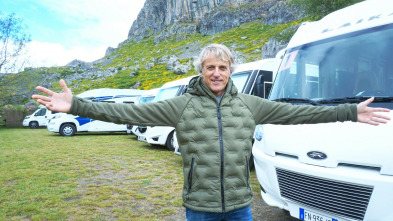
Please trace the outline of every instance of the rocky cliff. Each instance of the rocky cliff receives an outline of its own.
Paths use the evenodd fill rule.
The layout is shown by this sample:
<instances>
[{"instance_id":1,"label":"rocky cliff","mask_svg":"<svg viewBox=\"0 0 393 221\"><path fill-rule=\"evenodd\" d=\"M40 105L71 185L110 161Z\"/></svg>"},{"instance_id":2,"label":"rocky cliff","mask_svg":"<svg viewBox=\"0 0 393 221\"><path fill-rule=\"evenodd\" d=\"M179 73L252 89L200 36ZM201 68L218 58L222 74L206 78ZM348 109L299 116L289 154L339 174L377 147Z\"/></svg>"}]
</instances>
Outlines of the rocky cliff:
<instances>
[{"instance_id":1,"label":"rocky cliff","mask_svg":"<svg viewBox=\"0 0 393 221\"><path fill-rule=\"evenodd\" d=\"M155 39L157 44L170 35L178 35L183 29L185 34L192 34L199 32L204 35L211 35L223 32L255 20L268 18L267 23L271 24L276 23L285 23L299 18L304 15L288 7L287 1L281 0L146 0L145 5L132 25L128 35L128 41L139 41L143 39L159 33L172 24L176 24L175 28L166 31L165 36L160 36ZM277 16L271 14L273 9Z\"/></svg>"}]
</instances>

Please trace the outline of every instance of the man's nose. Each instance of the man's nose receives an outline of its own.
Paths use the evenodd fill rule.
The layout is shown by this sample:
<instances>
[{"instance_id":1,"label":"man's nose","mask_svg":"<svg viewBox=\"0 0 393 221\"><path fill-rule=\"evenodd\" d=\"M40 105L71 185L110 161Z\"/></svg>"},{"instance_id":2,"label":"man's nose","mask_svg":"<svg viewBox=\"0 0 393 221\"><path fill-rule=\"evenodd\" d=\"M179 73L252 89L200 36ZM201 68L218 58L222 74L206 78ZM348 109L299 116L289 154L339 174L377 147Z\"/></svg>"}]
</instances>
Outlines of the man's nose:
<instances>
[{"instance_id":1,"label":"man's nose","mask_svg":"<svg viewBox=\"0 0 393 221\"><path fill-rule=\"evenodd\" d=\"M220 75L220 71L219 67L216 67L213 72L213 75L218 76Z\"/></svg>"}]
</instances>

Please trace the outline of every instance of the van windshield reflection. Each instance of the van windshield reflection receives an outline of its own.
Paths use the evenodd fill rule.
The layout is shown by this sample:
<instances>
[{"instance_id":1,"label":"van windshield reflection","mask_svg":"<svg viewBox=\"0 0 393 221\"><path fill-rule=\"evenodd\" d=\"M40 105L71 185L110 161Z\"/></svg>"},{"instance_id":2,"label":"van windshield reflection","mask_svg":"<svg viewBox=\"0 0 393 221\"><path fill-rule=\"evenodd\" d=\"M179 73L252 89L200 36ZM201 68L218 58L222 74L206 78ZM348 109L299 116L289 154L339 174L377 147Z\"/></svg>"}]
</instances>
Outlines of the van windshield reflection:
<instances>
[{"instance_id":1,"label":"van windshield reflection","mask_svg":"<svg viewBox=\"0 0 393 221\"><path fill-rule=\"evenodd\" d=\"M381 27L377 27L379 31L371 30L367 30L351 35L346 35L305 45L292 49L285 55L269 99L274 100L285 98L307 99L318 102L331 100L339 98L343 100L350 98L382 97L387 98L393 96L393 65L390 54L393 49L393 25L388 25Z\"/></svg>"}]
</instances>

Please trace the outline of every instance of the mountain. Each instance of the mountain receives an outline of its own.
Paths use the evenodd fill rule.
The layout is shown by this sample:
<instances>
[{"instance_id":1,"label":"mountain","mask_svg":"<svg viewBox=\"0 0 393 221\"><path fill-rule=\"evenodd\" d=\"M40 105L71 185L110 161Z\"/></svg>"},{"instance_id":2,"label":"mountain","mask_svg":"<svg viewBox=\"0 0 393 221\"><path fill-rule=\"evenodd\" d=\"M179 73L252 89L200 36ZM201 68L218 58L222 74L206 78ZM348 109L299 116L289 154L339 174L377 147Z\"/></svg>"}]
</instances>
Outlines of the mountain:
<instances>
[{"instance_id":1,"label":"mountain","mask_svg":"<svg viewBox=\"0 0 393 221\"><path fill-rule=\"evenodd\" d=\"M274 56L276 52L283 48L300 23L305 20L303 13L283 0L146 0L143 8L129 30L128 39L120 43L117 48L108 48L105 57L93 62L87 62L75 60L62 67L38 68L27 68L22 72L15 74L0 77L0 104L22 105L28 103L33 103L30 98L33 93L38 93L33 89L37 85L44 86L56 91L62 90L58 84L59 79L64 79L75 94L88 90L98 88L128 88L149 89L159 87L169 81L196 74L192 65L201 48L210 43L221 43L226 45L234 51L238 63L248 62Z\"/></svg>"},{"instance_id":2,"label":"mountain","mask_svg":"<svg viewBox=\"0 0 393 221\"><path fill-rule=\"evenodd\" d=\"M137 18L132 25L128 35L128 41L136 41L159 34L155 38L155 43L158 43L165 39L160 33L171 24L176 24L176 30L174 30L168 35L177 35L182 32L186 34L194 34L198 32L204 35L212 35L226 31L247 23L260 19L266 19L266 24L281 23L286 23L293 20L299 19L304 15L293 9L287 10L287 1L277 0L146 0L145 4ZM177 29L183 29L180 33Z\"/></svg>"}]
</instances>

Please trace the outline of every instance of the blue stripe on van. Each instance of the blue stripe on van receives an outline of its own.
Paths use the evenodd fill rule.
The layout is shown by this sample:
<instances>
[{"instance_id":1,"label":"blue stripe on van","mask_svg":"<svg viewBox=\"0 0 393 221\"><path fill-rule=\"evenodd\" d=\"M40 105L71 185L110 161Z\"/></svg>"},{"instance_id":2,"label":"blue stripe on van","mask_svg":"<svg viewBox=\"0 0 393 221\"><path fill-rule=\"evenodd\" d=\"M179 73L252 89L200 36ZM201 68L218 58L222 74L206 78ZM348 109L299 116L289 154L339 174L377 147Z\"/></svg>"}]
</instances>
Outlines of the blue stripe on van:
<instances>
[{"instance_id":1,"label":"blue stripe on van","mask_svg":"<svg viewBox=\"0 0 393 221\"><path fill-rule=\"evenodd\" d=\"M86 118L79 117L75 118L78 122L81 127L82 125L92 122L93 121L95 121L89 118Z\"/></svg>"}]
</instances>

